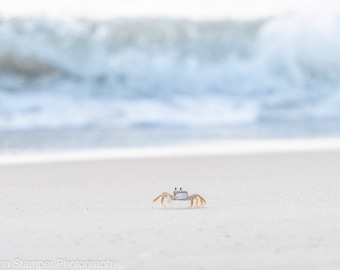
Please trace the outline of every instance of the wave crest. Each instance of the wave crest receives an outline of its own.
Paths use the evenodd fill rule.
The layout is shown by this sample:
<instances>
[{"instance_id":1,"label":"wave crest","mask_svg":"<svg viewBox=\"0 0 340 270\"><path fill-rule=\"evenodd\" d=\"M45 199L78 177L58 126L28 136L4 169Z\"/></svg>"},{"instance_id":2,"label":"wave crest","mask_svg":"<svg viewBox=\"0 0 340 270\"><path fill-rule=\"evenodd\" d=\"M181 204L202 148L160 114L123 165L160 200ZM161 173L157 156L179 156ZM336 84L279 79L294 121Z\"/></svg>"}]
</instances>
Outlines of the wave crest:
<instances>
[{"instance_id":1,"label":"wave crest","mask_svg":"<svg viewBox=\"0 0 340 270\"><path fill-rule=\"evenodd\" d=\"M335 13L333 16L313 18L297 15L251 21L201 21L158 19L117 19L110 21L94 21L88 20L58 21L39 19L15 19L3 20L0 24L0 96L3 102L12 106L1 106L0 129L9 129L39 127L49 127L98 125L112 127L148 125L220 125L275 120L340 118L340 37L338 33L340 19ZM69 110L67 115L61 113L60 104ZM97 110L95 114L88 107ZM53 104L58 99L59 105Z\"/></svg>"}]
</instances>

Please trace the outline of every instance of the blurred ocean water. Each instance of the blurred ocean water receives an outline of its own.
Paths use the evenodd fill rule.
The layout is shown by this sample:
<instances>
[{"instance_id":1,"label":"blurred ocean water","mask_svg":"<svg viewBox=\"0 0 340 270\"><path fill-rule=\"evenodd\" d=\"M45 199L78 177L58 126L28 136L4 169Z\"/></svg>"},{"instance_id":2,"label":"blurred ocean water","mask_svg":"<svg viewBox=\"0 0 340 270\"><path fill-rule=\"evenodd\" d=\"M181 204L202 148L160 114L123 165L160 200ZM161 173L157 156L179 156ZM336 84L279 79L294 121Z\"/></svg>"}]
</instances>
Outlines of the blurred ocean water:
<instances>
[{"instance_id":1,"label":"blurred ocean water","mask_svg":"<svg viewBox=\"0 0 340 270\"><path fill-rule=\"evenodd\" d=\"M317 14L294 13L248 19L211 19L130 17L105 19L91 18L54 18L34 16L3 16L0 20L0 134L26 134L34 132L60 132L68 130L114 132L132 130L156 131L185 130L184 137L194 131L198 134L205 134L204 130L215 130L208 137L212 139L239 137L231 130L240 130L240 137L257 137L260 132L264 137L277 136L338 136L340 115L340 13L332 12ZM286 128L273 130L275 124ZM294 126L295 132L289 132L290 126ZM324 131L313 133L313 129Z\"/></svg>"}]
</instances>

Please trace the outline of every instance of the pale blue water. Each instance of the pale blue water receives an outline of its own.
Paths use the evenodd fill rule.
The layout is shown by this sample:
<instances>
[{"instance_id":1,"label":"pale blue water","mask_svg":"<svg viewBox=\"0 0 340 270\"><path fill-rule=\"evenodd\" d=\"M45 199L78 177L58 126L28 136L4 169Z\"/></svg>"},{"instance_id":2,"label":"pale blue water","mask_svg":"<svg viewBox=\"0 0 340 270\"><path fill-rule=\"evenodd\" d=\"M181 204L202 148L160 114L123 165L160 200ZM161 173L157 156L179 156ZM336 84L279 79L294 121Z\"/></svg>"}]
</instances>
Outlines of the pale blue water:
<instances>
[{"instance_id":1,"label":"pale blue water","mask_svg":"<svg viewBox=\"0 0 340 270\"><path fill-rule=\"evenodd\" d=\"M251 21L164 19L115 19L103 21L86 19L75 19L66 21L37 18L9 18L0 20L0 149L52 147L115 146L128 146L183 142L193 140L235 139L250 138L339 136L340 101L340 16L336 13L326 20L295 15L259 19Z\"/></svg>"}]
</instances>

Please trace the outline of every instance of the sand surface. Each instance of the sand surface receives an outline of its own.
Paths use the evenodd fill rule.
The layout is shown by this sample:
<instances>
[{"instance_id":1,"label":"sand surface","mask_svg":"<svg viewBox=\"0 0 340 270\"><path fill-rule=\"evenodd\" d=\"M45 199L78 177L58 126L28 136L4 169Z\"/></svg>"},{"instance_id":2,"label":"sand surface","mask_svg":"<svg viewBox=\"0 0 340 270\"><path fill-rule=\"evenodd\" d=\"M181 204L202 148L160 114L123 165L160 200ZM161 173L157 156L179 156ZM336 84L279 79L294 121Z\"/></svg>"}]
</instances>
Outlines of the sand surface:
<instances>
[{"instance_id":1,"label":"sand surface","mask_svg":"<svg viewBox=\"0 0 340 270\"><path fill-rule=\"evenodd\" d=\"M340 269L340 151L320 151L314 152L184 156L96 160L4 165L0 165L0 260L10 260L17 258L28 260L55 260L59 258L85 260L111 259L117 262L117 269L307 269ZM192 193L199 193L208 200L206 207L199 209L152 209L151 200L163 191L171 192L175 186L182 187Z\"/></svg>"}]
</instances>

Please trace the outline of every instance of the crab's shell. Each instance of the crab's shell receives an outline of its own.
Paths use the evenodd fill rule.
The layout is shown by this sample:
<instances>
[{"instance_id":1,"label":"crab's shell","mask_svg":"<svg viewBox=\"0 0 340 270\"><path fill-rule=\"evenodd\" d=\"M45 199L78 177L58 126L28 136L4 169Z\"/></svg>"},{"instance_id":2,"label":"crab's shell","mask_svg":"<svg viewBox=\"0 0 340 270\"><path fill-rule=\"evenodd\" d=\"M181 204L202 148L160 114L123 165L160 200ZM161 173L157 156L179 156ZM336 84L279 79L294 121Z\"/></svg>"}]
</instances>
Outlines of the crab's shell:
<instances>
[{"instance_id":1,"label":"crab's shell","mask_svg":"<svg viewBox=\"0 0 340 270\"><path fill-rule=\"evenodd\" d=\"M186 200L188 197L188 192L186 191L174 191L174 198L177 200Z\"/></svg>"}]
</instances>

